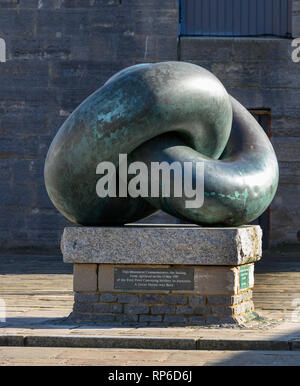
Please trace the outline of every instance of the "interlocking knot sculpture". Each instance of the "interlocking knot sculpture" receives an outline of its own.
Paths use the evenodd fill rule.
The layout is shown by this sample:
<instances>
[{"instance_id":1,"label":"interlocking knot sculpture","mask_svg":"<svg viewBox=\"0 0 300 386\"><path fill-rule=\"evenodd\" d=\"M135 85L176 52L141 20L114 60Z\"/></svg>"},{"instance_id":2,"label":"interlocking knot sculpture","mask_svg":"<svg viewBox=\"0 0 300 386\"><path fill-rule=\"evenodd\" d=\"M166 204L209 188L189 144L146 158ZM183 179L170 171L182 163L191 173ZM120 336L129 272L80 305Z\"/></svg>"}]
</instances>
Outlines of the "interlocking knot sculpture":
<instances>
[{"instance_id":1,"label":"interlocking knot sculpture","mask_svg":"<svg viewBox=\"0 0 300 386\"><path fill-rule=\"evenodd\" d=\"M219 80L211 72L193 64L181 62L165 62L153 64L142 64L130 67L116 74L79 106L69 117L59 130L49 149L45 165L45 182L48 193L53 203L60 212L71 221L84 225L118 225L137 221L160 209L179 218L198 224L209 226L239 226L252 221L262 214L273 200L278 184L278 166L275 154L269 139L255 119L241 104L228 94ZM117 167L120 154L128 154L129 161L141 161L147 164L154 162L204 162L204 202L200 208L186 208L184 197L106 197L100 198L96 193L96 187L99 177L96 173L96 168L100 161L112 162Z\"/></svg>"}]
</instances>

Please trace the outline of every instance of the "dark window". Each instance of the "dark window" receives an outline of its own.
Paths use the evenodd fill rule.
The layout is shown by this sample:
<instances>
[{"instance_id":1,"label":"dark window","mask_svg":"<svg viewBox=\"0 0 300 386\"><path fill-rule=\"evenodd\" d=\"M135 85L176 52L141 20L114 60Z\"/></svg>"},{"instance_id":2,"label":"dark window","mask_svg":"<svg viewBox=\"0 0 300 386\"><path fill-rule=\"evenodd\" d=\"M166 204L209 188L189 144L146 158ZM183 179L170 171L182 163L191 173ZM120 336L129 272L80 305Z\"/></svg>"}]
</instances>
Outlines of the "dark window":
<instances>
[{"instance_id":1,"label":"dark window","mask_svg":"<svg viewBox=\"0 0 300 386\"><path fill-rule=\"evenodd\" d=\"M291 37L291 23L292 5L291 0L180 0L180 35L185 36L264 36Z\"/></svg>"}]
</instances>

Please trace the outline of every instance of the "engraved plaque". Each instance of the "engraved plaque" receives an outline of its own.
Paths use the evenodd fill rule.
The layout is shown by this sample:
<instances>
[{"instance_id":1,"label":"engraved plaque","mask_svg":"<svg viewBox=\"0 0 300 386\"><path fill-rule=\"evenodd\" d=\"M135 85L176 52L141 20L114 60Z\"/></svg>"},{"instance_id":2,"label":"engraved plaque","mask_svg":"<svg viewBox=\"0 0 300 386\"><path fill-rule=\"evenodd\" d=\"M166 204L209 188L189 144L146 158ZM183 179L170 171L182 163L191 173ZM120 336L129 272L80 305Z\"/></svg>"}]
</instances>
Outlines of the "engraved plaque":
<instances>
[{"instance_id":1,"label":"engraved plaque","mask_svg":"<svg viewBox=\"0 0 300 386\"><path fill-rule=\"evenodd\" d=\"M118 268L114 268L114 289L122 289L133 290L137 289L144 290L194 290L194 268Z\"/></svg>"}]
</instances>

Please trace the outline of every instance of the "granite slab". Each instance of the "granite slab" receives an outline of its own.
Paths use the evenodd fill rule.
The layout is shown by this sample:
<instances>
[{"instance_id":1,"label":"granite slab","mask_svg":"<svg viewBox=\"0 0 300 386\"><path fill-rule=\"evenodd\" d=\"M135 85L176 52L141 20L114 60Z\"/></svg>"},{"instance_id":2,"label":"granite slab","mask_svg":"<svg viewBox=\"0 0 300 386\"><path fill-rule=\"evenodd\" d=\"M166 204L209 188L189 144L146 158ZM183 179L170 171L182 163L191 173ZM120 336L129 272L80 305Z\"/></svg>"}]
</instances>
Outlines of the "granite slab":
<instances>
[{"instance_id":1,"label":"granite slab","mask_svg":"<svg viewBox=\"0 0 300 386\"><path fill-rule=\"evenodd\" d=\"M241 265L257 261L261 258L262 248L261 240L262 236L262 229L257 225L222 228L207 228L190 225L154 225L138 224L138 225L94 227L66 227L63 233L61 244L64 262L69 263L123 264L148 264L153 265L157 264L212 265Z\"/></svg>"}]
</instances>

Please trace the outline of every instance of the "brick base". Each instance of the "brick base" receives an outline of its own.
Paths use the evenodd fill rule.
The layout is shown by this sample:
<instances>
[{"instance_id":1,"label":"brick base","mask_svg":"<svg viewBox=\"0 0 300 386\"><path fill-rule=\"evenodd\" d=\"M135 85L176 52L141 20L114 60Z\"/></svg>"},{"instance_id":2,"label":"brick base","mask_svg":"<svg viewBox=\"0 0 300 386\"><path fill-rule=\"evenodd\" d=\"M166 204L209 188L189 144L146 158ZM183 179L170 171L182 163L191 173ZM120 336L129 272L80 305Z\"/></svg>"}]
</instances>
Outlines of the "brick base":
<instances>
[{"instance_id":1,"label":"brick base","mask_svg":"<svg viewBox=\"0 0 300 386\"><path fill-rule=\"evenodd\" d=\"M234 324L242 324L253 315L254 307L252 300L253 274L253 264L249 264L250 272L249 284L246 289L243 283L241 287L240 271L241 267L193 266L195 287L193 291L179 291L135 290L127 291L113 290L113 268L121 265L74 264L74 304L73 311L69 318L74 321L87 322L93 322L101 324L110 324L144 326L192 326Z\"/></svg>"},{"instance_id":2,"label":"brick base","mask_svg":"<svg viewBox=\"0 0 300 386\"><path fill-rule=\"evenodd\" d=\"M110 292L96 293L75 293L75 299L73 313L69 316L74 320L107 323L115 323L126 324L131 323L152 326L171 325L201 325L218 324L237 323L242 322L245 318L246 314L254 310L252 299L252 290L247 290L237 295L229 296L216 296L178 295L153 293L149 294L139 293L115 293Z\"/></svg>"}]
</instances>

